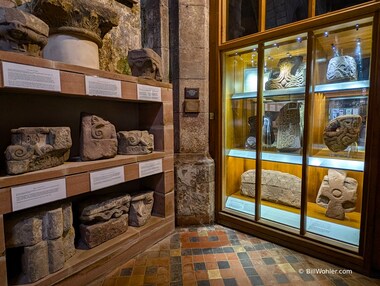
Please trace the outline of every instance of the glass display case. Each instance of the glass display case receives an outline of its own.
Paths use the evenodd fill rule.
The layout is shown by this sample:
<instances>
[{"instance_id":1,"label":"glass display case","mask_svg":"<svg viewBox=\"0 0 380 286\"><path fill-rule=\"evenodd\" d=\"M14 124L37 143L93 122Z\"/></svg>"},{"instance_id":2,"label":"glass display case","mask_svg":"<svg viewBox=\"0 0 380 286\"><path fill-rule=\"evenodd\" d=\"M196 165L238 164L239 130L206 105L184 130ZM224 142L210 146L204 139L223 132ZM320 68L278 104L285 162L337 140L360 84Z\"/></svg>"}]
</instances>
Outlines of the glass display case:
<instances>
[{"instance_id":1,"label":"glass display case","mask_svg":"<svg viewBox=\"0 0 380 286\"><path fill-rule=\"evenodd\" d=\"M372 44L372 16L341 24L317 29L311 29L290 36L258 42L253 45L222 52L223 79L222 98L223 118L222 171L223 211L254 221L318 240L355 251L359 249L365 156L369 87L369 75Z\"/></svg>"}]
</instances>

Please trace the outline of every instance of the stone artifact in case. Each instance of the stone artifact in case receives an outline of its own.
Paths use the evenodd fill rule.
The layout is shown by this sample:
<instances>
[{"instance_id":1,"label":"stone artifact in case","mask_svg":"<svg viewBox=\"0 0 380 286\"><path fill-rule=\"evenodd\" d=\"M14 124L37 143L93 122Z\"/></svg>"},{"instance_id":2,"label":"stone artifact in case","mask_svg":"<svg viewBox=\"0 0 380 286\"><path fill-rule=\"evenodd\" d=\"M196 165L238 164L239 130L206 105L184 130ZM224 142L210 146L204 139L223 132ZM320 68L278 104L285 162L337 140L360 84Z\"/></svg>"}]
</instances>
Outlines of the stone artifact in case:
<instances>
[{"instance_id":1,"label":"stone artifact in case","mask_svg":"<svg viewBox=\"0 0 380 286\"><path fill-rule=\"evenodd\" d=\"M353 178L347 177L346 172L340 170L328 169L328 175L324 176L324 178L321 185L317 196L316 203L321 206L327 209L325 216L336 219L345 220L345 212L353 212L355 209L357 197L357 192L358 182Z\"/></svg>"},{"instance_id":2,"label":"stone artifact in case","mask_svg":"<svg viewBox=\"0 0 380 286\"><path fill-rule=\"evenodd\" d=\"M132 50L128 52L128 63L131 69L133 76L139 77L143 77L153 79L158 81L162 81L162 73L161 75L162 67L162 61L160 56L156 52L151 49L147 48Z\"/></svg>"},{"instance_id":3,"label":"stone artifact in case","mask_svg":"<svg viewBox=\"0 0 380 286\"><path fill-rule=\"evenodd\" d=\"M301 204L301 179L298 177L288 173L284 173L279 171L270 170L266 170L262 169L261 188L261 193L262 199L268 201L272 202L297 208L300 208ZM251 197L255 197L256 183L255 181L256 177L256 170L252 169L245 172L241 175L241 183L240 190L242 194Z\"/></svg>"},{"instance_id":4,"label":"stone artifact in case","mask_svg":"<svg viewBox=\"0 0 380 286\"><path fill-rule=\"evenodd\" d=\"M148 154L153 152L154 148L154 135L147 132L149 131L142 131L134 130L132 131L121 131L117 133L118 145L118 154L131 155Z\"/></svg>"},{"instance_id":5,"label":"stone artifact in case","mask_svg":"<svg viewBox=\"0 0 380 286\"><path fill-rule=\"evenodd\" d=\"M336 152L342 151L352 144L358 141L361 127L362 119L360 115L343 115L335 118L328 123L324 130L323 137L324 141L326 145L331 151Z\"/></svg>"},{"instance_id":6,"label":"stone artifact in case","mask_svg":"<svg viewBox=\"0 0 380 286\"><path fill-rule=\"evenodd\" d=\"M298 151L301 147L301 116L300 111L302 103L298 102L289 102L281 108L279 115L277 119L278 126L277 141L277 149L281 152L293 152Z\"/></svg>"},{"instance_id":7,"label":"stone artifact in case","mask_svg":"<svg viewBox=\"0 0 380 286\"><path fill-rule=\"evenodd\" d=\"M98 116L84 113L81 117L81 124L80 147L80 157L82 161L88 161L100 159L111 158L115 157L117 153L117 149L118 143L116 135L116 130L114 125Z\"/></svg>"},{"instance_id":8,"label":"stone artifact in case","mask_svg":"<svg viewBox=\"0 0 380 286\"><path fill-rule=\"evenodd\" d=\"M11 145L8 146L5 152L6 163L7 167L7 173L12 175L44 169L60 165L69 159L70 149L72 145L72 141L69 127L23 127L11 130Z\"/></svg>"},{"instance_id":9,"label":"stone artifact in case","mask_svg":"<svg viewBox=\"0 0 380 286\"><path fill-rule=\"evenodd\" d=\"M129 214L129 225L134 226L142 226L146 224L147 222L151 217L152 209L153 209L154 197L154 192L152 191L148 191L146 192L132 194L130 211Z\"/></svg>"},{"instance_id":10,"label":"stone artifact in case","mask_svg":"<svg viewBox=\"0 0 380 286\"><path fill-rule=\"evenodd\" d=\"M354 58L350 56L336 56L332 58L329 61L326 74L326 79L329 81L342 81L357 80L357 66L356 62Z\"/></svg>"}]
</instances>

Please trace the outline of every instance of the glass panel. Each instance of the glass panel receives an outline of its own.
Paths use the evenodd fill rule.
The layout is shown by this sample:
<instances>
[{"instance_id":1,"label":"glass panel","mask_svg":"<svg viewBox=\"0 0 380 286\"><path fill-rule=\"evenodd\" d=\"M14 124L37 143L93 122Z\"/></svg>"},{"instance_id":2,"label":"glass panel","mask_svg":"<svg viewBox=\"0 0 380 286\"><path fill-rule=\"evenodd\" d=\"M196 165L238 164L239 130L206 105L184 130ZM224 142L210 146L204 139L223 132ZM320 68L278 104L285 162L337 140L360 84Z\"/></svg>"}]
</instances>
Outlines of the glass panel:
<instances>
[{"instance_id":1,"label":"glass panel","mask_svg":"<svg viewBox=\"0 0 380 286\"><path fill-rule=\"evenodd\" d=\"M252 137L254 131L252 123L252 119L257 113L256 97L257 93L257 46L251 46L246 48L233 51L223 54L224 64L224 88L223 92L224 96L224 116L223 120L224 124L224 185L223 192L224 196L225 208L241 212L245 214L254 215L254 195L255 197L254 173L244 173L255 168L256 160L255 161L256 154L254 148L252 148L255 144Z\"/></svg>"},{"instance_id":2,"label":"glass panel","mask_svg":"<svg viewBox=\"0 0 380 286\"><path fill-rule=\"evenodd\" d=\"M356 5L362 3L368 2L369 1L357 0L335 0L331 1L321 0L317 0L316 5L316 15L318 15L337 10L345 8Z\"/></svg>"},{"instance_id":3,"label":"glass panel","mask_svg":"<svg viewBox=\"0 0 380 286\"><path fill-rule=\"evenodd\" d=\"M306 34L301 34L271 42L265 43L264 60L264 87L262 131L262 195L262 209L261 217L267 219L290 226L299 228L300 222L301 185L302 175L302 158L304 115L304 108L306 73L306 49L307 45Z\"/></svg>"},{"instance_id":4,"label":"glass panel","mask_svg":"<svg viewBox=\"0 0 380 286\"><path fill-rule=\"evenodd\" d=\"M362 200L366 131L367 111L372 34L372 18L364 19L315 31L314 86L314 92L311 98L311 108L312 112L310 132L308 168L308 186L307 231L354 245L359 245L360 220Z\"/></svg>"},{"instance_id":5,"label":"glass panel","mask_svg":"<svg viewBox=\"0 0 380 286\"><path fill-rule=\"evenodd\" d=\"M247 35L258 32L258 0L226 0L228 20L227 21L227 40L231 40L242 36Z\"/></svg>"},{"instance_id":6,"label":"glass panel","mask_svg":"<svg viewBox=\"0 0 380 286\"><path fill-rule=\"evenodd\" d=\"M295 22L304 19L308 18L308 0L266 0L266 29L277 27L282 25Z\"/></svg>"}]
</instances>

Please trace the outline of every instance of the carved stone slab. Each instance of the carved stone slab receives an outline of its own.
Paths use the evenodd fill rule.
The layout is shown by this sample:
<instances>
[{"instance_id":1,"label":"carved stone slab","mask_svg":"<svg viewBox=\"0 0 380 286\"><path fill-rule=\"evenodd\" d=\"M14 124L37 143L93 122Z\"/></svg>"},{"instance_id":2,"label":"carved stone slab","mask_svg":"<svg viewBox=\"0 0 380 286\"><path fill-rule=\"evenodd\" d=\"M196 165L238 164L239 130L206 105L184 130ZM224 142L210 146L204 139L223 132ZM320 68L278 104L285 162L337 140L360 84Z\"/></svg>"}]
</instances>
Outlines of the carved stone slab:
<instances>
[{"instance_id":1,"label":"carved stone slab","mask_svg":"<svg viewBox=\"0 0 380 286\"><path fill-rule=\"evenodd\" d=\"M162 73L161 75L162 68L162 64L161 57L155 52L151 49L147 48L132 50L128 52L128 63L131 69L133 76L140 77L150 78L158 81L162 81Z\"/></svg>"},{"instance_id":2,"label":"carved stone slab","mask_svg":"<svg viewBox=\"0 0 380 286\"><path fill-rule=\"evenodd\" d=\"M331 151L336 152L342 151L346 149L350 144L357 142L359 138L362 119L360 115L343 115L337 117L329 122L324 131L323 136L324 141L326 145Z\"/></svg>"},{"instance_id":3,"label":"carved stone slab","mask_svg":"<svg viewBox=\"0 0 380 286\"><path fill-rule=\"evenodd\" d=\"M336 57L330 58L327 69L326 77L328 81L342 81L357 80L357 65L354 58L350 56L340 56Z\"/></svg>"},{"instance_id":4,"label":"carved stone slab","mask_svg":"<svg viewBox=\"0 0 380 286\"><path fill-rule=\"evenodd\" d=\"M277 143L276 148L281 152L291 152L298 151L301 147L301 136L300 115L300 111L301 103L295 102L289 102L281 108L280 113L277 119L278 126Z\"/></svg>"},{"instance_id":5,"label":"carved stone slab","mask_svg":"<svg viewBox=\"0 0 380 286\"><path fill-rule=\"evenodd\" d=\"M80 156L82 161L88 161L100 159L111 158L115 157L117 153L117 146L118 144L116 136L116 130L114 125L98 116L94 115L87 114L83 114L82 117L81 127L80 144Z\"/></svg>"},{"instance_id":6,"label":"carved stone slab","mask_svg":"<svg viewBox=\"0 0 380 286\"><path fill-rule=\"evenodd\" d=\"M72 144L71 136L69 127L24 127L11 130L11 145L6 148L5 155L7 166L7 173L12 175L17 174L54 167L62 164L69 159L70 151Z\"/></svg>"},{"instance_id":7,"label":"carved stone slab","mask_svg":"<svg viewBox=\"0 0 380 286\"><path fill-rule=\"evenodd\" d=\"M272 170L266 170L262 169L262 175L261 198L264 200L297 208L300 208L301 204L301 179L298 177L291 174L281 172ZM256 186L255 182L256 174L256 170L248 170L241 175L241 193L246 196L255 197L255 192Z\"/></svg>"},{"instance_id":8,"label":"carved stone slab","mask_svg":"<svg viewBox=\"0 0 380 286\"><path fill-rule=\"evenodd\" d=\"M36 17L15 8L10 8L0 7L0 50L24 53L33 56L41 56L41 49L47 44L48 40L49 29L48 25Z\"/></svg>"},{"instance_id":9,"label":"carved stone slab","mask_svg":"<svg viewBox=\"0 0 380 286\"><path fill-rule=\"evenodd\" d=\"M328 175L324 176L324 178L322 182L317 196L316 203L321 206L327 209L326 212L326 216L332 218L343 220L345 219L345 212L352 212L355 210L357 197L357 190L358 182L353 178L347 177L346 172L339 170L328 169Z\"/></svg>"},{"instance_id":10,"label":"carved stone slab","mask_svg":"<svg viewBox=\"0 0 380 286\"><path fill-rule=\"evenodd\" d=\"M147 191L149 192L139 193L131 196L131 203L129 215L129 225L134 226L142 226L146 224L147 222L151 217L151 213L153 208L154 198L154 192L152 191Z\"/></svg>"},{"instance_id":11,"label":"carved stone slab","mask_svg":"<svg viewBox=\"0 0 380 286\"><path fill-rule=\"evenodd\" d=\"M135 130L131 131L121 131L117 133L118 143L118 154L123 154L127 155L129 154L133 155L146 154L152 153L154 149L154 135L147 132L149 131L142 131Z\"/></svg>"}]
</instances>

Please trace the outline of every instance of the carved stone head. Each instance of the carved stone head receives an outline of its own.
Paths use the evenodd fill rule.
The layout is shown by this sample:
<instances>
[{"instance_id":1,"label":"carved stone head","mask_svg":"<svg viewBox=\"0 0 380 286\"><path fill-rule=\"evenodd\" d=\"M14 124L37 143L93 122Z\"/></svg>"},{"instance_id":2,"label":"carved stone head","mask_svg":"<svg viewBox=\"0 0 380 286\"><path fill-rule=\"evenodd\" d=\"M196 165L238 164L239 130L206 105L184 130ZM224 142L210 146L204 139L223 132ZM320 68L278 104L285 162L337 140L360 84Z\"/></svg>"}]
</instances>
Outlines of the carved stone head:
<instances>
[{"instance_id":1,"label":"carved stone head","mask_svg":"<svg viewBox=\"0 0 380 286\"><path fill-rule=\"evenodd\" d=\"M129 51L128 56L128 63L131 69L133 76L139 77L143 77L153 79L158 81L162 81L162 76L161 72L162 68L162 62L160 56L155 52L151 49L147 48L142 49L134 50Z\"/></svg>"},{"instance_id":2,"label":"carved stone head","mask_svg":"<svg viewBox=\"0 0 380 286\"><path fill-rule=\"evenodd\" d=\"M138 194L132 195L129 216L129 225L134 226L141 226L145 225L148 220L150 219L154 201L154 193L153 191L150 191Z\"/></svg>"}]
</instances>

